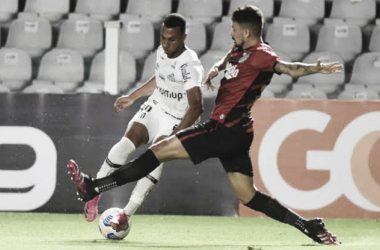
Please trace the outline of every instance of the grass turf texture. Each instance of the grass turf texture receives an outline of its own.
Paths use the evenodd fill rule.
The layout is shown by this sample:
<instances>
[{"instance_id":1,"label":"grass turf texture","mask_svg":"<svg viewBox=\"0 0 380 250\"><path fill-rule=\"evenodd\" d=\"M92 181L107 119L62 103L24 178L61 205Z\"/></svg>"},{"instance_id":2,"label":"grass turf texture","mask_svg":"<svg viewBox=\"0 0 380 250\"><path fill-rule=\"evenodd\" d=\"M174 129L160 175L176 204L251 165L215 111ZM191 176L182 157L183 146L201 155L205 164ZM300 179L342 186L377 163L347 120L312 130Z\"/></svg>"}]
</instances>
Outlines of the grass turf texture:
<instances>
[{"instance_id":1,"label":"grass turf texture","mask_svg":"<svg viewBox=\"0 0 380 250\"><path fill-rule=\"evenodd\" d=\"M134 215L130 234L123 241L111 241L103 238L97 228L98 219L90 224L84 220L83 215L73 214L18 213L2 213L0 215L0 250L6 250L10 249L15 250L23 249L32 250L58 249L63 250L70 249L81 250L134 249L138 250L147 249L181 249L188 250L192 249L211 250L287 250L309 249L313 250L326 249L331 247L317 244L292 227L277 222L267 218L204 217L194 216L168 216ZM327 219L326 222L329 230L337 234L339 239L344 243L337 249L355 249L380 250L380 220L359 220Z\"/></svg>"}]
</instances>

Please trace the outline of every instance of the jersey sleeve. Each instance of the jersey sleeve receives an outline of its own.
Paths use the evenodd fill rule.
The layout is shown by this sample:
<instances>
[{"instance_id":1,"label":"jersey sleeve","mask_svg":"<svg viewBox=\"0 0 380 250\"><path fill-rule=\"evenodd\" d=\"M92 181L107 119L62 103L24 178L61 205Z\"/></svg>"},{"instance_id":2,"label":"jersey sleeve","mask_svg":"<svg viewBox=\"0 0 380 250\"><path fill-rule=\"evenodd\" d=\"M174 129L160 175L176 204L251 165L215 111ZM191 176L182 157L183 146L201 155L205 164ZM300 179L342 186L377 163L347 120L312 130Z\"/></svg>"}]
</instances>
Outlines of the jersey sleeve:
<instances>
[{"instance_id":1,"label":"jersey sleeve","mask_svg":"<svg viewBox=\"0 0 380 250\"><path fill-rule=\"evenodd\" d=\"M256 59L252 61L252 66L262 71L276 72L274 71L274 67L276 63L280 60L280 58L272 49L268 48L263 48L261 49L256 51L257 55Z\"/></svg>"},{"instance_id":2,"label":"jersey sleeve","mask_svg":"<svg viewBox=\"0 0 380 250\"><path fill-rule=\"evenodd\" d=\"M202 86L203 76L203 72L204 74L203 68L201 64L185 64L180 67L182 76L183 78L184 86L185 90L188 90L194 87L200 87Z\"/></svg>"}]
</instances>

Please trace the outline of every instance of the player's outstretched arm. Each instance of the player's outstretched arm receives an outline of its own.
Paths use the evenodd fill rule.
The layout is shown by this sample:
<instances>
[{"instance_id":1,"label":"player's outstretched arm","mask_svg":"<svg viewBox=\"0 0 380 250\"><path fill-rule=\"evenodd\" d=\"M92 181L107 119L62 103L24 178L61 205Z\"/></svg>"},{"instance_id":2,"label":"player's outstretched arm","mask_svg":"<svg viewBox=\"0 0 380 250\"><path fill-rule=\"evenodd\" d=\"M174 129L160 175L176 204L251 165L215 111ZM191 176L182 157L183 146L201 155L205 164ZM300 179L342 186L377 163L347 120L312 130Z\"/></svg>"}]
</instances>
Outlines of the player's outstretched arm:
<instances>
[{"instance_id":1,"label":"player's outstretched arm","mask_svg":"<svg viewBox=\"0 0 380 250\"><path fill-rule=\"evenodd\" d=\"M227 62L231 52L230 50L225 56L213 65L207 74L205 80L204 84L206 85L207 89L215 90L214 89L216 88L212 85L211 80L218 75L218 72L224 70L226 67Z\"/></svg>"},{"instance_id":2,"label":"player's outstretched arm","mask_svg":"<svg viewBox=\"0 0 380 250\"><path fill-rule=\"evenodd\" d=\"M114 109L118 112L122 111L125 108L130 106L138 99L142 96L144 96L154 91L156 84L155 76L152 76L146 83L137 89L133 92L131 94L122 96L118 98L117 99L114 104Z\"/></svg>"},{"instance_id":3,"label":"player's outstretched arm","mask_svg":"<svg viewBox=\"0 0 380 250\"><path fill-rule=\"evenodd\" d=\"M290 62L280 61L276 63L275 67L275 71L279 73L282 73L287 74L295 78L311 74L317 73L328 74L337 73L341 73L343 68L343 65L339 62L322 63L319 59L318 62L314 64L309 64L297 62Z\"/></svg>"}]
</instances>

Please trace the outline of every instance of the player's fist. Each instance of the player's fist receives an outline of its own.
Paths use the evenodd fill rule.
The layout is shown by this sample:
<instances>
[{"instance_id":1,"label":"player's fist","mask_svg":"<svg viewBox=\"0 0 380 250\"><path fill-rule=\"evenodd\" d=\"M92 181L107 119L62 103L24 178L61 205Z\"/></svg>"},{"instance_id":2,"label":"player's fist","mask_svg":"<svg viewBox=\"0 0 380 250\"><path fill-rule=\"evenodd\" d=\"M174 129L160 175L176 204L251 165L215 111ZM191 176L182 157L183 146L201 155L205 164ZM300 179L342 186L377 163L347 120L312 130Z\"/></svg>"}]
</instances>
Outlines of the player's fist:
<instances>
[{"instance_id":1,"label":"player's fist","mask_svg":"<svg viewBox=\"0 0 380 250\"><path fill-rule=\"evenodd\" d=\"M211 68L207 75L206 80L205 78L205 82L204 84L206 85L207 89L209 89L214 90L215 88L211 82L211 80L217 76L219 71L218 70L216 67L212 67L214 68Z\"/></svg>"},{"instance_id":2,"label":"player's fist","mask_svg":"<svg viewBox=\"0 0 380 250\"><path fill-rule=\"evenodd\" d=\"M134 102L134 101L129 95L125 95L125 96L118 97L114 104L114 109L118 112L122 111L125 108L132 105Z\"/></svg>"}]
</instances>

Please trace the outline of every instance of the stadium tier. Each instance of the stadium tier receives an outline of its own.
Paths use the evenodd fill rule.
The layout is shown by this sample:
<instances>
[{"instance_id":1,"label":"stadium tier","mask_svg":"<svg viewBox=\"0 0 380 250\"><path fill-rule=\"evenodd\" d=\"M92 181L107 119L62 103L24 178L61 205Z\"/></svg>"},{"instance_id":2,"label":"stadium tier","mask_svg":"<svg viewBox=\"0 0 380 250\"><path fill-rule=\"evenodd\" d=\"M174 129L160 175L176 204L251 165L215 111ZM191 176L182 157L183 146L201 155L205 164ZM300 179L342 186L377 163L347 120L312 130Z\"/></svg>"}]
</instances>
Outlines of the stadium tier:
<instances>
[{"instance_id":1,"label":"stadium tier","mask_svg":"<svg viewBox=\"0 0 380 250\"><path fill-rule=\"evenodd\" d=\"M317 97L359 99L349 93L364 89L369 93L370 99L376 99L372 93L380 93L379 73L380 69L380 0L355 1L345 0L211 0L189 1L185 0L1 0L0 5L0 92L42 93L103 93L104 82L105 40L104 21L121 21L119 41L120 58L125 58L119 66L119 93L127 93L143 83L153 71L150 67L154 64L153 53L160 44L159 32L162 18L169 13L177 12L183 14L187 19L187 45L198 54L207 72L210 66L226 52L230 49L233 43L230 37L231 15L235 9L246 4L253 4L262 9L266 22L263 33L264 40L285 60L312 63L318 61L324 62L339 61L345 65L343 75L314 75L293 79L289 76L281 76L275 75L263 98L311 98ZM205 96L214 97L215 93L205 90ZM223 78L221 73L216 80ZM306 95L305 89L311 93Z\"/></svg>"}]
</instances>

